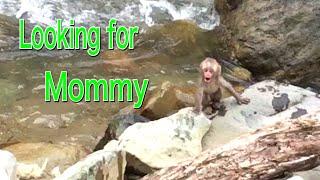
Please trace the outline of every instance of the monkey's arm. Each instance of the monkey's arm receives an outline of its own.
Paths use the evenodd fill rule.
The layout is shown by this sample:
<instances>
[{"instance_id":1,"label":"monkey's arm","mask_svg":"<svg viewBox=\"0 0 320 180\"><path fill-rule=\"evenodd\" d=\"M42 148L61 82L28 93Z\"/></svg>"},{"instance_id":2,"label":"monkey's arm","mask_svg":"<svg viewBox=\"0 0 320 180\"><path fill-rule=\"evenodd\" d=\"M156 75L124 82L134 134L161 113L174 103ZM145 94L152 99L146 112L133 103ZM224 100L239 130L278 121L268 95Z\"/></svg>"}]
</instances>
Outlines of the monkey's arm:
<instances>
[{"instance_id":1,"label":"monkey's arm","mask_svg":"<svg viewBox=\"0 0 320 180\"><path fill-rule=\"evenodd\" d=\"M219 81L221 85L222 86L228 90L236 99L238 104L247 104L251 101L250 100L249 98L244 98L239 95L234 89L230 83L225 80L221 75L219 78Z\"/></svg>"},{"instance_id":2,"label":"monkey's arm","mask_svg":"<svg viewBox=\"0 0 320 180\"><path fill-rule=\"evenodd\" d=\"M196 113L200 113L201 109L202 111L202 105L203 93L203 89L202 87L198 89L195 95L195 105L194 112Z\"/></svg>"}]
</instances>

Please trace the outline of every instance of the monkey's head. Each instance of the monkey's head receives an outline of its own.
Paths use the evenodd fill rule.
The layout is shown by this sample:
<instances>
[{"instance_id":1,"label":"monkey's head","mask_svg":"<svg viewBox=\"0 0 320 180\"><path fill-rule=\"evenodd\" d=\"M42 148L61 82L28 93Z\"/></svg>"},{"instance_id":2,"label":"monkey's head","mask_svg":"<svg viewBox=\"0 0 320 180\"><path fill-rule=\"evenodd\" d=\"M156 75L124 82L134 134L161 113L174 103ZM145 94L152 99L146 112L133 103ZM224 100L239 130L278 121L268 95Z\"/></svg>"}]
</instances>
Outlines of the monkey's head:
<instances>
[{"instance_id":1,"label":"monkey's head","mask_svg":"<svg viewBox=\"0 0 320 180\"><path fill-rule=\"evenodd\" d=\"M218 78L221 74L221 67L220 65L215 59L211 58L206 58L200 65L200 70L202 77L202 81L206 83L210 83L214 80Z\"/></svg>"}]
</instances>

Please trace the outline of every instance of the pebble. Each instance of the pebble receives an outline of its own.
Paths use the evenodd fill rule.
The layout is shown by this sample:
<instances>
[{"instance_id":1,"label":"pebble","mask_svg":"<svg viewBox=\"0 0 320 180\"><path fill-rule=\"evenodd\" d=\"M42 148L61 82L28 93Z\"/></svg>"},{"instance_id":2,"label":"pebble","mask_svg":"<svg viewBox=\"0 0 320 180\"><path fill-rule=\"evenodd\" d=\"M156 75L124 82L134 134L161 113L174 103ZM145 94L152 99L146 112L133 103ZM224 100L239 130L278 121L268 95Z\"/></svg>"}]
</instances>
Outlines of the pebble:
<instances>
[{"instance_id":1,"label":"pebble","mask_svg":"<svg viewBox=\"0 0 320 180\"><path fill-rule=\"evenodd\" d=\"M40 85L32 89L32 92L35 93L36 93L40 90L41 90L45 89L45 85L43 84L41 85Z\"/></svg>"}]
</instances>

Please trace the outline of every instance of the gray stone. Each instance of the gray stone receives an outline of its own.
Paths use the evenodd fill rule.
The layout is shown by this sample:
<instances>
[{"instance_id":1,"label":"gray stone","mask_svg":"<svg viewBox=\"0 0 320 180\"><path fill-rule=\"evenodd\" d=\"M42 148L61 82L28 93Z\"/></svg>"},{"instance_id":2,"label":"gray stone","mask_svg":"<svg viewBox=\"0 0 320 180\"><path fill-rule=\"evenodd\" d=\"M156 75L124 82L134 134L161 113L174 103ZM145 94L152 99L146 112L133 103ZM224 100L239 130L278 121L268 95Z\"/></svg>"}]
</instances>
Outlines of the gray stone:
<instances>
[{"instance_id":1,"label":"gray stone","mask_svg":"<svg viewBox=\"0 0 320 180\"><path fill-rule=\"evenodd\" d=\"M125 130L119 139L122 148L129 154L134 156L152 168L159 168L168 167L173 165L188 158L191 158L199 154L202 150L201 142L202 138L209 128L211 123L204 115L197 116L192 112L192 108L186 108L168 117L146 123L136 123Z\"/></svg>"},{"instance_id":2,"label":"gray stone","mask_svg":"<svg viewBox=\"0 0 320 180\"><path fill-rule=\"evenodd\" d=\"M317 98L315 93L302 88L286 84L282 84L277 82L268 80L269 81L263 81L255 84L246 89L242 95L251 99L251 102L247 105L238 105L233 97L223 99L223 102L226 107L226 111L224 115L219 115L214 118L210 129L203 139L203 143L204 149L212 148L220 146L241 135L274 123L282 119L291 119L309 115L310 114L320 114L318 113L313 113L318 111L320 106L320 99Z\"/></svg>"},{"instance_id":3,"label":"gray stone","mask_svg":"<svg viewBox=\"0 0 320 180\"><path fill-rule=\"evenodd\" d=\"M274 0L269 1L249 0L244 1L238 0L215 0L215 6L221 17L221 23L229 32L231 38L226 38L226 42L232 50L235 57L247 68L252 72L257 75L265 74L290 80L292 82L307 85L316 83L316 87L320 87L320 81L315 81L320 75L319 71L320 65L320 33L319 29L320 19L320 1L316 0L301 1L301 0L282 1Z\"/></svg>"},{"instance_id":4,"label":"gray stone","mask_svg":"<svg viewBox=\"0 0 320 180\"><path fill-rule=\"evenodd\" d=\"M1 150L0 151L0 160L1 158L0 165L0 175L1 179L14 180L16 179L16 160L15 156L11 153L7 151Z\"/></svg>"},{"instance_id":5,"label":"gray stone","mask_svg":"<svg viewBox=\"0 0 320 180\"><path fill-rule=\"evenodd\" d=\"M83 147L79 145L61 144L39 143L20 143L12 145L3 148L13 154L14 154L18 162L17 165L17 173L18 177L22 179L43 178L49 178L51 177L45 172L49 172L58 166L60 169L64 170L68 167L82 158L86 156L87 152Z\"/></svg>"},{"instance_id":6,"label":"gray stone","mask_svg":"<svg viewBox=\"0 0 320 180\"><path fill-rule=\"evenodd\" d=\"M125 152L120 149L118 145L120 142L113 140L106 145L104 149L95 152L89 155L85 158L70 167L59 176L54 179L57 180L66 180L70 179L74 180L91 179L105 179L109 180L120 179L118 180L124 179L124 174L126 163Z\"/></svg>"}]
</instances>

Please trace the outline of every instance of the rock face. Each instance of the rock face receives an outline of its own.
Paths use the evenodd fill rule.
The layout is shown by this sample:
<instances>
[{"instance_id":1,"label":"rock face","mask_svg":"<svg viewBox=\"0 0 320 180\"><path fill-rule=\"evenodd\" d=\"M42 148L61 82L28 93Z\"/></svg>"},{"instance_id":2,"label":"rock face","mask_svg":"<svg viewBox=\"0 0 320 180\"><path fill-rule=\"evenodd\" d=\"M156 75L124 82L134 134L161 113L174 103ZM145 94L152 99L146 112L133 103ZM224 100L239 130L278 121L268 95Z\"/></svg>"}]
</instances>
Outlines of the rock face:
<instances>
[{"instance_id":1,"label":"rock face","mask_svg":"<svg viewBox=\"0 0 320 180\"><path fill-rule=\"evenodd\" d=\"M17 38L19 34L18 29L19 29L18 24L18 20L14 18L3 15L0 15L0 49L2 50L7 49L11 46L16 42L17 42Z\"/></svg>"},{"instance_id":2,"label":"rock face","mask_svg":"<svg viewBox=\"0 0 320 180\"><path fill-rule=\"evenodd\" d=\"M223 100L226 109L213 119L212 125L210 129L203 139L203 145L205 149L217 147L241 135L262 127L276 122L280 119L292 119L307 115L311 113L316 114L320 114L320 113L312 113L320 110L320 100L315 93L302 88L286 84L283 84L267 80L269 81L264 81L251 86L243 92L243 96L251 98L251 102L247 105L238 105L233 97L230 97Z\"/></svg>"},{"instance_id":3,"label":"rock face","mask_svg":"<svg viewBox=\"0 0 320 180\"><path fill-rule=\"evenodd\" d=\"M197 88L184 88L176 86L170 82L166 81L167 82L162 83L161 87L156 90L154 91L156 91L152 96L146 103L146 105L142 108L141 113L141 115L150 119L153 120L165 117L176 112L180 109L185 107L192 106L194 103L194 96L196 89Z\"/></svg>"},{"instance_id":4,"label":"rock face","mask_svg":"<svg viewBox=\"0 0 320 180\"><path fill-rule=\"evenodd\" d=\"M51 177L50 172L55 168L63 171L65 169L81 159L87 154L85 150L81 146L71 145L56 144L42 143L18 143L20 144L15 144L7 147L4 149L14 154L18 161L17 166L17 173L18 177L23 179Z\"/></svg>"},{"instance_id":5,"label":"rock face","mask_svg":"<svg viewBox=\"0 0 320 180\"><path fill-rule=\"evenodd\" d=\"M16 159L13 154L7 151L0 150L0 160L1 158L0 165L0 175L1 179L10 180L15 180L16 178Z\"/></svg>"},{"instance_id":6,"label":"rock face","mask_svg":"<svg viewBox=\"0 0 320 180\"><path fill-rule=\"evenodd\" d=\"M119 138L121 145L126 152L136 157L149 166L153 168L161 168L170 166L185 159L193 157L197 155L202 151L201 140L204 135L208 130L211 122L203 115L196 116L192 111L192 108L184 108L174 115L146 123L137 123L129 127Z\"/></svg>"},{"instance_id":7,"label":"rock face","mask_svg":"<svg viewBox=\"0 0 320 180\"><path fill-rule=\"evenodd\" d=\"M226 0L215 0L215 6L221 17L221 22L227 29L230 33L230 39L225 42L229 42L235 56L247 68L255 74L268 74L276 77L289 79L295 83L316 83L320 87L318 70L320 66L320 33L319 29L320 19L320 1L316 0L302 1L298 0L286 1L279 1L275 0L267 1L250 0L242 1L238 0L234 1Z\"/></svg>"},{"instance_id":8,"label":"rock face","mask_svg":"<svg viewBox=\"0 0 320 180\"><path fill-rule=\"evenodd\" d=\"M97 151L91 154L84 159L78 162L72 166L67 169L63 174L54 180L62 180L71 179L75 180L88 179L105 179L109 180L120 179L118 180L124 179L124 174L126 163L125 152L120 149L118 145L118 141L115 140L108 143L105 147L105 149Z\"/></svg>"}]
</instances>

